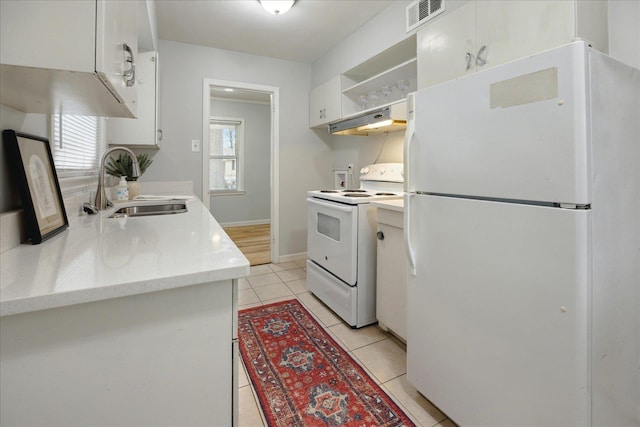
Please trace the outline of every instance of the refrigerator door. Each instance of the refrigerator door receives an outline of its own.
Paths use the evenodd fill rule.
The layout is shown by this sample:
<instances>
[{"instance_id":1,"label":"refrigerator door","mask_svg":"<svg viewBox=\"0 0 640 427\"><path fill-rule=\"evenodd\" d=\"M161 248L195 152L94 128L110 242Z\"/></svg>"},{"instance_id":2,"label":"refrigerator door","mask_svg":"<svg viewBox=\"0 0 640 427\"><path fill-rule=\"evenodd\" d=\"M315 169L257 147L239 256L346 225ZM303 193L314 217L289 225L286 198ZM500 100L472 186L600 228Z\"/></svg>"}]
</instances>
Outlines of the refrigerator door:
<instances>
[{"instance_id":1,"label":"refrigerator door","mask_svg":"<svg viewBox=\"0 0 640 427\"><path fill-rule=\"evenodd\" d=\"M422 195L415 195L411 202L411 241L416 257L416 276L409 276L407 288L408 302L407 372L409 381L423 394L459 425L488 426L566 426L589 425L589 406L588 295L590 287L589 234L590 211Z\"/></svg>"},{"instance_id":2,"label":"refrigerator door","mask_svg":"<svg viewBox=\"0 0 640 427\"><path fill-rule=\"evenodd\" d=\"M414 109L415 133L406 157L408 162L408 191L442 194L452 194L491 198L581 204L589 204L589 175L587 118L587 45L581 41L415 92Z\"/></svg>"}]
</instances>

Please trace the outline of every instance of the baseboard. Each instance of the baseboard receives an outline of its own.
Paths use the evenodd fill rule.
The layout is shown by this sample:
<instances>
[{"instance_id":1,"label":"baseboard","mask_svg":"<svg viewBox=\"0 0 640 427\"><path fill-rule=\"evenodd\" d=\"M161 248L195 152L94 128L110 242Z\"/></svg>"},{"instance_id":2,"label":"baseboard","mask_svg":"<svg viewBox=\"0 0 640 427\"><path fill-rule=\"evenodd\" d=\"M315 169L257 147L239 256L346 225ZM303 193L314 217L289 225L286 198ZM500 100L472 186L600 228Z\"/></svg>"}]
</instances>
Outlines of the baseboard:
<instances>
[{"instance_id":1,"label":"baseboard","mask_svg":"<svg viewBox=\"0 0 640 427\"><path fill-rule=\"evenodd\" d=\"M307 258L307 254L306 252L303 252L299 253L284 255L279 256L279 262L281 263L294 261L299 260L303 260Z\"/></svg>"},{"instance_id":2,"label":"baseboard","mask_svg":"<svg viewBox=\"0 0 640 427\"><path fill-rule=\"evenodd\" d=\"M245 221L234 222L220 223L220 226L225 227L247 226L256 225L270 224L270 219L265 219L261 220Z\"/></svg>"}]
</instances>

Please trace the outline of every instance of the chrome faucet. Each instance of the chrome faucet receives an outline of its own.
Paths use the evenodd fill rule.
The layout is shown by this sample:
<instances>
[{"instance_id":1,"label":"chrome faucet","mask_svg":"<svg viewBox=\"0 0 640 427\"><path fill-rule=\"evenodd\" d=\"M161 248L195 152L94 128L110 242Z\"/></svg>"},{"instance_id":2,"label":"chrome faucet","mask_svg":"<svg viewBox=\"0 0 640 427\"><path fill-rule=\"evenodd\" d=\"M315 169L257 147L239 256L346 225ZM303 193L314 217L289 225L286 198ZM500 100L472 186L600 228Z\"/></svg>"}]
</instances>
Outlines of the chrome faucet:
<instances>
[{"instance_id":1,"label":"chrome faucet","mask_svg":"<svg viewBox=\"0 0 640 427\"><path fill-rule=\"evenodd\" d=\"M97 188L95 200L95 208L102 211L112 204L107 200L106 193L104 186L104 180L105 168L104 164L108 155L117 150L122 150L128 153L132 159L132 177L134 178L141 175L139 164L137 157L129 148L117 146L119 147L113 147L105 151L100 161L98 186Z\"/></svg>"}]
</instances>

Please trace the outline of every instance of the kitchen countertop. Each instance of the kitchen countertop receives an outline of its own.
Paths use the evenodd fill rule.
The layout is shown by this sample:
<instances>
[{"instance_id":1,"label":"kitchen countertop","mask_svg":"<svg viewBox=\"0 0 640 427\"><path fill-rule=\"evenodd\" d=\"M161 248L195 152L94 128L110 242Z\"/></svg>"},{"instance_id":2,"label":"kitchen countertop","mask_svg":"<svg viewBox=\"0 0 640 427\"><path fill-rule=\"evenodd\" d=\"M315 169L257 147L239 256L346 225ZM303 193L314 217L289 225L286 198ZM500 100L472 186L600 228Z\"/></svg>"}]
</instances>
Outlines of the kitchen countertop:
<instances>
[{"instance_id":1,"label":"kitchen countertop","mask_svg":"<svg viewBox=\"0 0 640 427\"><path fill-rule=\"evenodd\" d=\"M404 199L393 199L391 200L387 200L375 201L371 202L371 205L381 208L400 212L404 212Z\"/></svg>"},{"instance_id":2,"label":"kitchen countertop","mask_svg":"<svg viewBox=\"0 0 640 427\"><path fill-rule=\"evenodd\" d=\"M66 231L38 245L23 244L0 254L0 316L10 315L181 287L242 277L249 275L249 262L226 234L199 199L193 198L187 201L188 212L178 214L120 218L108 218L116 209L141 202L123 202L93 216L82 216L72 221ZM149 205L158 202L142 202Z\"/></svg>"}]
</instances>

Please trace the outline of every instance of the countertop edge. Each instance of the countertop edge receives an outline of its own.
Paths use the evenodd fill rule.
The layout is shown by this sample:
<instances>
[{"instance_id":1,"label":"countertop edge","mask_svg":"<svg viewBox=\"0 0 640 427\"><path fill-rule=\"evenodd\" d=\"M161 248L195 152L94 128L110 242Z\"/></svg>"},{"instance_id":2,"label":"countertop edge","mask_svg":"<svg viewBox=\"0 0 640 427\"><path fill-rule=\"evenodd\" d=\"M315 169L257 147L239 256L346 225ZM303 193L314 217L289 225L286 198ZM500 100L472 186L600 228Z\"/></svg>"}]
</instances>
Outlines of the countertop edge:
<instances>
[{"instance_id":1,"label":"countertop edge","mask_svg":"<svg viewBox=\"0 0 640 427\"><path fill-rule=\"evenodd\" d=\"M86 272L77 273L74 266L69 270L74 274L66 274L67 278L74 275L81 278L76 280L89 280L89 286L69 287L64 290L29 292L10 296L2 284L0 303L0 317L14 315L118 298L240 278L250 275L250 263L224 232L215 219L199 200L190 196L188 212L172 218L179 220L177 227L184 227L180 224L196 224L196 229L184 228L187 232L200 232L200 223L206 232L213 233L215 244L221 244L221 251L210 252L210 256L230 257L224 262L198 264L185 268L180 268L173 272L151 270L148 276L140 274L129 277L111 277L116 280L107 280L104 275L101 280L92 280L92 276ZM76 249L69 258L74 259L82 252L86 241L97 245L103 232L102 221L125 203L86 218L90 227L80 223L80 217L66 233L66 239L58 240L58 244ZM43 252L47 257L54 251L60 251L60 247L56 248L54 239L46 246L21 245L2 254L3 261L19 258L29 261L22 268L32 268L30 257L37 263ZM191 249L184 246L190 244L188 238L183 246L164 248L166 257L171 257L171 251L182 253ZM53 274L57 280L59 272L56 268L52 273L48 269L52 263L44 262L45 279ZM209 237L204 239L205 245L195 246L193 250L210 249ZM19 266L12 276L6 276L3 268L3 281L8 277L14 281L21 271ZM152 226L147 222L147 228L138 229L138 232L144 233L151 229L150 236L154 236ZM126 204L156 204L158 201L134 201ZM157 221L150 219L136 219L130 224L145 224L141 221ZM32 277L26 279L25 284L36 283ZM84 233L85 229L93 233L87 237ZM114 219L111 224L120 224L120 220ZM119 240L113 240L110 245L118 244ZM35 275L35 279L43 279ZM155 218L170 218L160 216ZM65 289L64 285L58 289Z\"/></svg>"},{"instance_id":2,"label":"countertop edge","mask_svg":"<svg viewBox=\"0 0 640 427\"><path fill-rule=\"evenodd\" d=\"M58 308L80 304L108 300L116 298L131 296L206 283L213 283L248 276L250 271L249 264L246 265L228 268L223 270L219 270L167 277L142 281L126 283L114 286L108 286L96 288L89 290L79 290L12 300L8 300L0 302L0 317Z\"/></svg>"}]
</instances>

